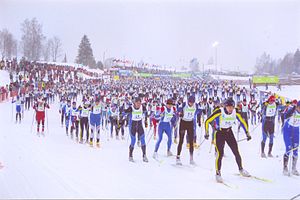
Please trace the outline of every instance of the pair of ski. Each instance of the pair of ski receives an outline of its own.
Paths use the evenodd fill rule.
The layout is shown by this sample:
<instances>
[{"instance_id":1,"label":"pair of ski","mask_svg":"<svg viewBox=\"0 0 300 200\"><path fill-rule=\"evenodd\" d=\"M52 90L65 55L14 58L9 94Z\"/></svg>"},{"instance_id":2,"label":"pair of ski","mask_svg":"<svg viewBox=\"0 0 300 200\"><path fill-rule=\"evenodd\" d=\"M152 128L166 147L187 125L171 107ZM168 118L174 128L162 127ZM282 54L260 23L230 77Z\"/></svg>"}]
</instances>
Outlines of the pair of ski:
<instances>
[{"instance_id":1,"label":"pair of ski","mask_svg":"<svg viewBox=\"0 0 300 200\"><path fill-rule=\"evenodd\" d=\"M241 174L237 173L234 175L239 176L247 178L250 178L261 181L269 183L274 182L271 180L259 177L252 175L251 175L248 177L242 176Z\"/></svg>"},{"instance_id":2,"label":"pair of ski","mask_svg":"<svg viewBox=\"0 0 300 200\"><path fill-rule=\"evenodd\" d=\"M237 173L235 174L234 175L246 178L250 178L251 179L260 181L268 183L270 183L273 181L268 179L267 179L251 175L247 177L245 176L240 175L242 174ZM217 182L220 183L229 188L236 189L238 189L238 186L237 185L233 185L223 181L221 182Z\"/></svg>"}]
</instances>

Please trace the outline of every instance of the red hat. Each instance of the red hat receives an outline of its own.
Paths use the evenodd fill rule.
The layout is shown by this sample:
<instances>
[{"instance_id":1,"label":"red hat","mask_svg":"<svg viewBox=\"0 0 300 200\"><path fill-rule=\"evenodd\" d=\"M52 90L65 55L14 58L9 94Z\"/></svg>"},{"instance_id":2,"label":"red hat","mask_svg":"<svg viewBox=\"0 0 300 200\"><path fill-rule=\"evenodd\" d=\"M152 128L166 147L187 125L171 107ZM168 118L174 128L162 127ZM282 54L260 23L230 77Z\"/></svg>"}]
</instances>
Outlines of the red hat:
<instances>
[{"instance_id":1,"label":"red hat","mask_svg":"<svg viewBox=\"0 0 300 200\"><path fill-rule=\"evenodd\" d=\"M297 104L298 102L295 98L292 102L292 104L298 105Z\"/></svg>"},{"instance_id":2,"label":"red hat","mask_svg":"<svg viewBox=\"0 0 300 200\"><path fill-rule=\"evenodd\" d=\"M270 102L275 102L276 98L274 95L271 95L268 100Z\"/></svg>"}]
</instances>

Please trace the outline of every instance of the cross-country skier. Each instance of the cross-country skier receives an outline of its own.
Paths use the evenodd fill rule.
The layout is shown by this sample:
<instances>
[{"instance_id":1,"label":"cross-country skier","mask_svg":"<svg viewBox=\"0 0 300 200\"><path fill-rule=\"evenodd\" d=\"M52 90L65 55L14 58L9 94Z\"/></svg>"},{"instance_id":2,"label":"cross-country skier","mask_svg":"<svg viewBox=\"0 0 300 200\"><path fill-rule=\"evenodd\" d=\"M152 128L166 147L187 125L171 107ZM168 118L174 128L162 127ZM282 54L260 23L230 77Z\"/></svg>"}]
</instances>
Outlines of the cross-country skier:
<instances>
[{"instance_id":1,"label":"cross-country skier","mask_svg":"<svg viewBox=\"0 0 300 200\"><path fill-rule=\"evenodd\" d=\"M36 112L37 129L37 133L39 136L39 127L41 123L42 125L42 130L41 134L44 135L44 128L45 116L45 112L46 108L50 108L48 104L44 101L46 101L46 99L38 98L37 102L34 104L33 108Z\"/></svg>"},{"instance_id":2,"label":"cross-country skier","mask_svg":"<svg viewBox=\"0 0 300 200\"><path fill-rule=\"evenodd\" d=\"M89 123L90 107L90 103L89 101L85 101L82 108L80 109L79 110L80 126L80 143L83 143L83 139L84 131L85 129L86 135L86 143L88 143L89 139Z\"/></svg>"},{"instance_id":3,"label":"cross-country skier","mask_svg":"<svg viewBox=\"0 0 300 200\"><path fill-rule=\"evenodd\" d=\"M156 160L157 156L157 152L159 147L162 140L163 135L164 131L166 133L168 138L167 147L167 154L168 156L172 156L173 155L171 151L170 151L172 143L172 132L171 123L174 124L176 119L175 113L176 111L174 106L173 108L173 101L172 99L168 99L166 104L168 104L166 106L162 106L160 110L156 113L156 118L159 118L158 133L158 140L155 146L155 148L153 156Z\"/></svg>"},{"instance_id":4,"label":"cross-country skier","mask_svg":"<svg viewBox=\"0 0 300 200\"><path fill-rule=\"evenodd\" d=\"M18 97L17 95L16 100L12 99L12 103L15 103L16 107L16 124L18 121L18 116L19 118L19 123L21 123L21 118L22 106L22 102L19 96Z\"/></svg>"},{"instance_id":5,"label":"cross-country skier","mask_svg":"<svg viewBox=\"0 0 300 200\"><path fill-rule=\"evenodd\" d=\"M185 132L186 130L188 139L187 141L189 144L190 160L190 164L194 165L197 163L195 163L193 158L194 144L194 138L196 134L194 130L194 126L196 122L196 117L199 112L201 112L201 110L198 105L199 104L195 104L195 97L191 95L188 99L188 103L183 103L181 107L179 107L178 111L180 114L181 118L179 128L179 141L177 149L176 164L178 165L182 165L180 158Z\"/></svg>"},{"instance_id":6,"label":"cross-country skier","mask_svg":"<svg viewBox=\"0 0 300 200\"><path fill-rule=\"evenodd\" d=\"M239 170L240 174L243 176L250 176L248 172L242 167L242 160L238 148L237 142L234 136L232 129L233 124L235 123L236 119L240 122L246 134L248 140L252 139L248 131L248 127L246 123L241 116L237 109L234 108L235 104L232 98L228 98L224 103L224 107L215 110L212 114L205 122L205 139L209 139L209 130L208 128L210 123L215 120L216 122L216 128L217 130L215 134L215 146L217 151L216 164L216 182L223 182L221 175L221 167L222 159L224 154L224 150L225 142L229 145L235 157Z\"/></svg>"},{"instance_id":7,"label":"cross-country skier","mask_svg":"<svg viewBox=\"0 0 300 200\"><path fill-rule=\"evenodd\" d=\"M90 122L91 129L90 144L91 148L93 145L94 134L97 134L97 138L96 143L97 147L100 147L100 126L101 110L100 99L97 97L95 101L95 104L91 107Z\"/></svg>"},{"instance_id":8,"label":"cross-country skier","mask_svg":"<svg viewBox=\"0 0 300 200\"><path fill-rule=\"evenodd\" d=\"M71 113L71 139L73 139L73 131L75 130L76 141L78 142L78 138L79 126L79 109L81 108L76 106L76 104L75 100L72 104Z\"/></svg>"},{"instance_id":9,"label":"cross-country skier","mask_svg":"<svg viewBox=\"0 0 300 200\"><path fill-rule=\"evenodd\" d=\"M141 147L143 155L143 161L148 163L148 159L146 155L146 150L145 135L142 121L143 117L144 114L145 116L145 123L147 123L147 112L146 107L141 105L141 99L137 96L134 101L134 104L127 109L126 108L125 113L130 114L131 118L129 124L129 130L131 141L129 148L129 161L134 162L133 157L133 153L134 147L136 140L136 133L141 142Z\"/></svg>"},{"instance_id":10,"label":"cross-country skier","mask_svg":"<svg viewBox=\"0 0 300 200\"><path fill-rule=\"evenodd\" d=\"M276 105L275 100L276 100L275 96L271 95L266 102L263 103L262 108L262 135L263 137L261 143L261 157L266 158L266 156L264 152L265 145L267 138L268 136L269 138L269 148L268 155L269 157L273 157L272 155L273 141L274 135L275 121L276 109Z\"/></svg>"},{"instance_id":11,"label":"cross-country skier","mask_svg":"<svg viewBox=\"0 0 300 200\"><path fill-rule=\"evenodd\" d=\"M71 114L71 101L69 98L67 101L67 104L63 107L61 112L64 112L65 114L65 120L66 132L67 137L68 135L69 129L69 125Z\"/></svg>"},{"instance_id":12,"label":"cross-country skier","mask_svg":"<svg viewBox=\"0 0 300 200\"><path fill-rule=\"evenodd\" d=\"M66 110L65 111L66 106L65 108L66 105L66 102L64 97L61 97L60 104L59 112L61 115L61 126L63 126L64 118L65 118L65 114Z\"/></svg>"},{"instance_id":13,"label":"cross-country skier","mask_svg":"<svg viewBox=\"0 0 300 200\"><path fill-rule=\"evenodd\" d=\"M284 115L285 122L283 128L283 137L286 149L286 151L283 157L283 174L285 175L289 175L288 169L288 165L289 155L293 153L292 168L292 174L299 176L300 174L297 170L296 168L298 156L299 138L300 117L300 101L298 101L296 105L291 108L289 108L287 112Z\"/></svg>"}]
</instances>

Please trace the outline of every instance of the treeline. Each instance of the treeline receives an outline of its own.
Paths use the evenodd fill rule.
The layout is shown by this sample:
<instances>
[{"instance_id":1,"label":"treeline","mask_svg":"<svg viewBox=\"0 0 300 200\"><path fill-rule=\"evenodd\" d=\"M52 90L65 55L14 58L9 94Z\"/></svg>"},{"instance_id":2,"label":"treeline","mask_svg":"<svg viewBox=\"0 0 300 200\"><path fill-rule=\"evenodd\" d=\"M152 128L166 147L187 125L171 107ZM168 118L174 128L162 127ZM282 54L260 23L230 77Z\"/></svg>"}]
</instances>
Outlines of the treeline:
<instances>
[{"instance_id":1,"label":"treeline","mask_svg":"<svg viewBox=\"0 0 300 200\"><path fill-rule=\"evenodd\" d=\"M300 52L298 48L294 53L288 53L282 58L276 60L276 59L271 58L271 56L265 52L259 57L257 58L255 67L256 69L256 74L262 74L281 75L285 75L295 73L300 74Z\"/></svg>"},{"instance_id":2,"label":"treeline","mask_svg":"<svg viewBox=\"0 0 300 200\"><path fill-rule=\"evenodd\" d=\"M22 57L28 60L33 61L41 61L62 62L67 63L67 54L63 52L62 43L59 37L55 36L48 38L45 36L42 30L42 24L38 22L37 18L30 19L32 20L26 19L21 24L21 29L22 35L19 41L15 38L11 32L5 28L0 31L0 51L2 60L5 59L11 60L17 57ZM101 61L96 62L93 53L90 42L86 35L84 35L81 40L78 51L78 54L75 63L82 64L91 68L102 68L103 70L103 65Z\"/></svg>"}]
</instances>

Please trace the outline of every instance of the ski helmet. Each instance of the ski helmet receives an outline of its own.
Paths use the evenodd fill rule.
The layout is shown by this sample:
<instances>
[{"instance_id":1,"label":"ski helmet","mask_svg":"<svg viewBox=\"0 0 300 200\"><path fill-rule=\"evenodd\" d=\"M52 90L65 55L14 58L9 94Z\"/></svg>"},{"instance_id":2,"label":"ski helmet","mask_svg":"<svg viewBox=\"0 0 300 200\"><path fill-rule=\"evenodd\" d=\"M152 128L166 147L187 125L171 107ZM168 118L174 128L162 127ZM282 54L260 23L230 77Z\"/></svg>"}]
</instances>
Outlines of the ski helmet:
<instances>
[{"instance_id":1,"label":"ski helmet","mask_svg":"<svg viewBox=\"0 0 300 200\"><path fill-rule=\"evenodd\" d=\"M231 98L229 98L225 100L224 105L225 106L235 106L235 103L233 99Z\"/></svg>"}]
</instances>

